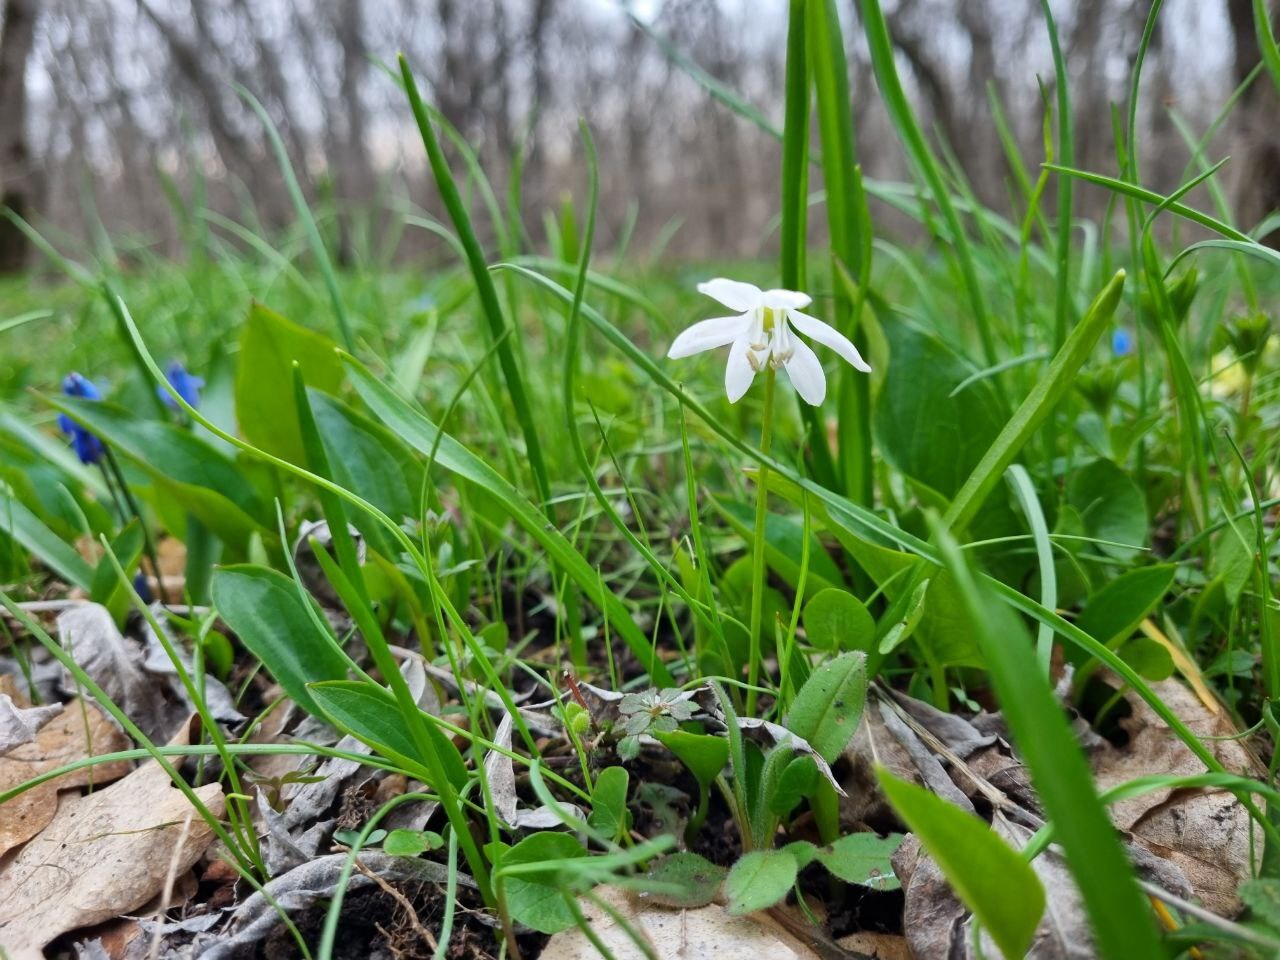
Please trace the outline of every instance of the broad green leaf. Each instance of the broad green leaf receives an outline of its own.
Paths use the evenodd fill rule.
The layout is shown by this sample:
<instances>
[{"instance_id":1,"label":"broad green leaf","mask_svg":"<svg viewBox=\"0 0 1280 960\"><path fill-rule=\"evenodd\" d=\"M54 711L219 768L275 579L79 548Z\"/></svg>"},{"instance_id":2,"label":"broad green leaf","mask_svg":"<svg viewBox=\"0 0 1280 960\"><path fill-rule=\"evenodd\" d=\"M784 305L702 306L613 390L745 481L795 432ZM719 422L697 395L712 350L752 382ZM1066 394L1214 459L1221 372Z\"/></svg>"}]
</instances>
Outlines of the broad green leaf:
<instances>
[{"instance_id":1,"label":"broad green leaf","mask_svg":"<svg viewBox=\"0 0 1280 960\"><path fill-rule=\"evenodd\" d=\"M1110 543L1097 544L1097 549L1109 556L1119 559L1131 559L1137 550L1147 544L1149 524L1145 499L1133 481L1110 460L1100 459L1071 472L1066 485L1066 501L1078 511L1090 536Z\"/></svg>"},{"instance_id":2,"label":"broad green leaf","mask_svg":"<svg viewBox=\"0 0 1280 960\"><path fill-rule=\"evenodd\" d=\"M300 366L304 380L309 386L334 394L342 382L343 370L332 340L301 326L255 302L251 308L241 336L235 390L236 414L243 437L266 452L296 464L304 463L304 451L293 397L292 370L294 362Z\"/></svg>"},{"instance_id":3,"label":"broad green leaf","mask_svg":"<svg viewBox=\"0 0 1280 960\"><path fill-rule=\"evenodd\" d=\"M0 496L0 528L8 533L19 544L39 559L64 580L87 591L91 590L94 577L92 570L75 549L56 535L22 503L10 496Z\"/></svg>"},{"instance_id":4,"label":"broad green leaf","mask_svg":"<svg viewBox=\"0 0 1280 960\"><path fill-rule=\"evenodd\" d=\"M1100 641L1109 645L1128 638L1171 588L1176 569L1173 564L1134 568L1111 581L1091 596L1076 622L1079 627Z\"/></svg>"},{"instance_id":5,"label":"broad green leaf","mask_svg":"<svg viewBox=\"0 0 1280 960\"><path fill-rule=\"evenodd\" d=\"M628 828L627 796L630 775L624 766L610 766L599 772L591 796L592 811L588 819L589 825L612 839L618 839Z\"/></svg>"},{"instance_id":6,"label":"broad green leaf","mask_svg":"<svg viewBox=\"0 0 1280 960\"><path fill-rule=\"evenodd\" d=\"M814 671L796 696L785 722L787 729L808 742L829 764L839 756L852 737L861 717L867 690L866 655L859 651L851 651L839 655L825 662Z\"/></svg>"},{"instance_id":7,"label":"broad green leaf","mask_svg":"<svg viewBox=\"0 0 1280 960\"><path fill-rule=\"evenodd\" d=\"M317 390L310 389L308 396L318 431L323 441L333 480L376 506L392 519L398 521L415 516L422 483L422 469L406 447L385 427L363 416L339 401ZM351 519L384 556L396 557L398 550L381 525L368 521L364 515L358 513Z\"/></svg>"},{"instance_id":8,"label":"broad green leaf","mask_svg":"<svg viewBox=\"0 0 1280 960\"><path fill-rule=\"evenodd\" d=\"M392 693L385 688L367 681L351 681L341 680L310 684L308 689L320 710L335 726L369 746L383 756L416 771L415 775L429 784L430 776L424 776L425 762ZM428 739L441 761L446 777L455 789L461 789L468 778L466 765L456 745L434 724L430 722L424 724Z\"/></svg>"},{"instance_id":9,"label":"broad green leaf","mask_svg":"<svg viewBox=\"0 0 1280 960\"><path fill-rule=\"evenodd\" d=\"M271 569L250 565L238 565L217 569L212 576L212 602L222 619L237 635L242 644L257 657L290 697L311 714L319 711L307 685L312 682L347 679L350 662L327 627L318 606L308 597L313 611L308 612L295 581Z\"/></svg>"},{"instance_id":10,"label":"broad green leaf","mask_svg":"<svg viewBox=\"0 0 1280 960\"><path fill-rule=\"evenodd\" d=\"M922 788L897 778L882 768L878 772L879 784L894 808L942 870L955 892L995 941L1006 958L1022 958L1030 946L1045 907L1045 893L1040 880L1027 861L1000 838L988 824Z\"/></svg>"},{"instance_id":11,"label":"broad green leaf","mask_svg":"<svg viewBox=\"0 0 1280 960\"><path fill-rule=\"evenodd\" d=\"M954 496L999 435L1007 417L990 380L977 380L952 398L953 389L977 370L939 337L904 321L896 321L885 326L891 359L876 406L875 427L882 454L893 466L947 498Z\"/></svg>"},{"instance_id":12,"label":"broad green leaf","mask_svg":"<svg viewBox=\"0 0 1280 960\"><path fill-rule=\"evenodd\" d=\"M692 852L678 852L659 859L649 870L646 878L657 883L675 886L678 890L646 891L646 897L657 904L682 909L697 909L714 901L727 874L727 870Z\"/></svg>"},{"instance_id":13,"label":"broad green leaf","mask_svg":"<svg viewBox=\"0 0 1280 960\"><path fill-rule=\"evenodd\" d=\"M1003 474L1026 443L1070 389L1080 369L1088 359L1103 331L1109 326L1123 291L1125 274L1120 270L1098 295L1081 322L1077 324L1042 376L1002 429L955 497L944 519L949 527L963 529L976 514Z\"/></svg>"},{"instance_id":14,"label":"broad green leaf","mask_svg":"<svg viewBox=\"0 0 1280 960\"><path fill-rule=\"evenodd\" d=\"M573 895L576 891L565 887L563 873L565 865L562 861L585 857L587 852L580 842L573 837L563 833L541 832L530 835L499 856L494 878L505 899L507 908L513 919L543 933L553 934L574 925L574 915L565 901L565 894ZM511 867L546 863L546 869L527 873L508 873Z\"/></svg>"},{"instance_id":15,"label":"broad green leaf","mask_svg":"<svg viewBox=\"0 0 1280 960\"><path fill-rule=\"evenodd\" d=\"M627 609L615 595L602 587L598 573L559 531L547 523L545 516L493 468L448 434L443 434L437 447L438 428L423 414L372 375L366 368L352 357L343 356L357 392L377 417L410 446L428 456L435 450L438 464L478 487L497 500L507 512L549 555L602 610L615 631L621 635L656 684L662 686L673 685L672 677L646 635L639 630Z\"/></svg>"},{"instance_id":16,"label":"broad green leaf","mask_svg":"<svg viewBox=\"0 0 1280 960\"><path fill-rule=\"evenodd\" d=\"M653 732L654 737L680 759L700 784L708 785L720 774L728 760L729 744L724 737L678 730L670 732Z\"/></svg>"},{"instance_id":17,"label":"broad green leaf","mask_svg":"<svg viewBox=\"0 0 1280 960\"><path fill-rule=\"evenodd\" d=\"M893 871L890 859L904 838L900 835L892 834L882 838L872 833L856 833L842 837L830 845L817 848L815 857L832 874L845 882L867 886L880 890L898 889L900 884Z\"/></svg>"},{"instance_id":18,"label":"broad green leaf","mask_svg":"<svg viewBox=\"0 0 1280 960\"><path fill-rule=\"evenodd\" d=\"M796 858L787 850L760 850L747 853L731 867L724 883L724 888L728 901L728 911L735 915L744 915L773 906L785 897L796 881L798 866Z\"/></svg>"},{"instance_id":19,"label":"broad green leaf","mask_svg":"<svg viewBox=\"0 0 1280 960\"><path fill-rule=\"evenodd\" d=\"M267 512L264 504L239 467L196 435L166 422L139 418L133 412L104 401L87 401L68 398L51 398L49 403L99 436L115 450L139 465L161 489L227 543L243 548L253 533L266 531Z\"/></svg>"},{"instance_id":20,"label":"broad green leaf","mask_svg":"<svg viewBox=\"0 0 1280 960\"><path fill-rule=\"evenodd\" d=\"M829 588L819 592L804 606L803 623L807 638L814 646L827 651L869 651L874 642L876 625L861 600L841 588Z\"/></svg>"}]
</instances>

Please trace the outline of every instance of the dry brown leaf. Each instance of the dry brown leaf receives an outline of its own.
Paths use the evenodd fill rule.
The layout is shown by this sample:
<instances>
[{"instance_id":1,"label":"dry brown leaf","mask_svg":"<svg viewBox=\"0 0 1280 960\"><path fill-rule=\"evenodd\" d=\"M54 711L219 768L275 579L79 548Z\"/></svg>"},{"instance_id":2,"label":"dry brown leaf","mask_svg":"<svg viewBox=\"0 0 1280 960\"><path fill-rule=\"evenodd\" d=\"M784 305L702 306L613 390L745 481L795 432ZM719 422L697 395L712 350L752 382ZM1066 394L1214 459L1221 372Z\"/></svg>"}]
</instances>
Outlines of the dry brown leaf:
<instances>
[{"instance_id":1,"label":"dry brown leaf","mask_svg":"<svg viewBox=\"0 0 1280 960\"><path fill-rule=\"evenodd\" d=\"M838 946L853 955L868 960L913 960L906 938L902 935L868 932L859 932L843 937L836 941Z\"/></svg>"},{"instance_id":2,"label":"dry brown leaf","mask_svg":"<svg viewBox=\"0 0 1280 960\"><path fill-rule=\"evenodd\" d=\"M1115 803L1111 809L1113 821L1156 855L1168 859L1182 869L1197 896L1207 908L1220 915L1233 918L1243 906L1236 894L1239 884L1250 877L1250 817L1233 795L1221 790L1177 790L1166 788ZM1131 693L1125 695L1132 714L1120 722L1130 740L1120 749L1104 742L1094 748L1091 759L1100 790L1140 777L1150 775L1190 775L1204 773L1204 765L1141 698ZM1200 738L1238 735L1225 713L1214 714L1184 685L1172 679L1150 685L1163 702ZM1205 745L1230 772L1247 775L1256 773L1249 751L1237 740L1204 740Z\"/></svg>"},{"instance_id":3,"label":"dry brown leaf","mask_svg":"<svg viewBox=\"0 0 1280 960\"><path fill-rule=\"evenodd\" d=\"M61 795L54 821L22 848L0 873L0 946L15 960L40 957L43 946L62 933L114 918L143 906L161 890L172 870L179 874L189 869L210 844L214 833L155 761L150 761L113 785L86 796ZM196 789L197 796L219 818L224 811L222 788L216 782Z\"/></svg>"},{"instance_id":4,"label":"dry brown leaf","mask_svg":"<svg viewBox=\"0 0 1280 960\"><path fill-rule=\"evenodd\" d=\"M0 758L0 791L6 791L34 777L79 759L130 749L131 742L96 705L75 699L64 706L63 711L40 729L34 742L19 746ZM39 785L0 805L0 856L34 836L51 822L56 811L58 791L85 786L107 784L127 774L131 765L126 761L114 761L85 768Z\"/></svg>"},{"instance_id":5,"label":"dry brown leaf","mask_svg":"<svg viewBox=\"0 0 1280 960\"><path fill-rule=\"evenodd\" d=\"M818 954L780 927L765 914L748 917L731 916L724 907L715 903L693 910L669 909L643 900L619 888L602 886L593 891L598 897L622 915L636 931L647 937L660 960L776 960L813 960ZM581 906L595 933L618 960L637 960L646 956L611 915L587 899L582 899ZM543 950L540 960L598 960L601 954L582 931L576 927L554 935Z\"/></svg>"}]
</instances>

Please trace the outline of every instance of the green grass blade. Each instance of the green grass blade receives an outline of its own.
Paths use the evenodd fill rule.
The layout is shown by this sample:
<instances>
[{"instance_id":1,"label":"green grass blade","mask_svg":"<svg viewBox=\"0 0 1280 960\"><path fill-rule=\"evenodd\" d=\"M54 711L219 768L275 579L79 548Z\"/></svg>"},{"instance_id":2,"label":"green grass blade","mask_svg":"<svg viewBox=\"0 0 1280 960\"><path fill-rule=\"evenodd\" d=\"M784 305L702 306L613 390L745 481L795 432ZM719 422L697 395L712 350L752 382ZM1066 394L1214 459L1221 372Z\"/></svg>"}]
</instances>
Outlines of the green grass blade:
<instances>
[{"instance_id":1,"label":"green grass blade","mask_svg":"<svg viewBox=\"0 0 1280 960\"><path fill-rule=\"evenodd\" d=\"M835 0L809 0L806 24L808 55L817 95L817 114L822 146L822 162L833 275L842 263L856 278L859 299L866 288L870 269L870 228L865 195L858 170L848 82L848 65ZM843 475L844 490L857 502L870 504L873 497L873 471L871 455L870 379L842 363L837 378L839 472ZM843 285L836 286L834 325L852 339L857 339L859 318L854 312L855 303ZM802 406L810 431L810 444L815 453L815 466L822 465L817 453L828 445L819 414Z\"/></svg>"},{"instance_id":2,"label":"green grass blade","mask_svg":"<svg viewBox=\"0 0 1280 960\"><path fill-rule=\"evenodd\" d=\"M978 583L954 540L938 525L942 557L963 598L970 629L987 662L989 676L1020 755L1024 759L1083 898L1100 954L1110 960L1161 956L1163 952L1148 908L1115 830L1098 797L1087 762L1044 674L1038 669L1031 643L1022 624Z\"/></svg>"},{"instance_id":3,"label":"green grass blade","mask_svg":"<svg viewBox=\"0 0 1280 960\"><path fill-rule=\"evenodd\" d=\"M272 120L256 97L244 88L235 83L234 88L257 116L266 131L296 214L304 229L310 246L325 283L344 345L350 351L354 351L354 340L347 311L339 291L335 270L316 223L304 196L286 149Z\"/></svg>"},{"instance_id":4,"label":"green grass blade","mask_svg":"<svg viewBox=\"0 0 1280 960\"><path fill-rule=\"evenodd\" d=\"M1168 197L1134 184L1115 178L1054 163L1046 163L1045 167L1060 174L1104 187L1118 194L1147 203L1158 205L1166 204ZM1173 202L1166 205L1168 211L1230 239L1245 243L1254 242L1249 235L1207 214L1178 202Z\"/></svg>"},{"instance_id":5,"label":"green grass blade","mask_svg":"<svg viewBox=\"0 0 1280 960\"><path fill-rule=\"evenodd\" d=\"M950 529L963 529L973 517L1023 446L1071 387L1076 375L1090 355L1099 338L1110 323L1123 292L1125 275L1121 270L1099 294L1083 320L1075 328L1028 396L1018 408L956 495L943 520Z\"/></svg>"},{"instance_id":6,"label":"green grass blade","mask_svg":"<svg viewBox=\"0 0 1280 960\"><path fill-rule=\"evenodd\" d=\"M884 13L878 0L859 0L873 67L888 113L912 163L927 185L949 231L971 310L988 367L999 361L985 297L969 241L945 183L941 169L931 151L904 91L897 69L894 50Z\"/></svg>"},{"instance_id":7,"label":"green grass blade","mask_svg":"<svg viewBox=\"0 0 1280 960\"><path fill-rule=\"evenodd\" d=\"M1279 92L1280 90L1280 53L1270 19L1270 14L1266 0L1253 0L1253 12L1258 43L1262 59Z\"/></svg>"},{"instance_id":8,"label":"green grass blade","mask_svg":"<svg viewBox=\"0 0 1280 960\"><path fill-rule=\"evenodd\" d=\"M638 628L619 599L603 587L595 570L555 527L548 524L544 515L504 478L485 462L452 437L442 432L422 413L371 374L360 362L348 355L343 357L356 390L372 412L407 443L427 456L434 450L437 463L483 489L500 502L515 522L522 527L601 609L613 628L623 637L657 684L667 686L673 683L671 676L649 639Z\"/></svg>"},{"instance_id":9,"label":"green grass blade","mask_svg":"<svg viewBox=\"0 0 1280 960\"><path fill-rule=\"evenodd\" d=\"M405 89L424 144L437 186L465 252L492 341L499 342L507 326L495 287L469 216L407 61L402 55L399 62ZM550 484L523 374L509 339L498 344L498 360L525 443L526 453L538 495L544 510L550 515Z\"/></svg>"}]
</instances>

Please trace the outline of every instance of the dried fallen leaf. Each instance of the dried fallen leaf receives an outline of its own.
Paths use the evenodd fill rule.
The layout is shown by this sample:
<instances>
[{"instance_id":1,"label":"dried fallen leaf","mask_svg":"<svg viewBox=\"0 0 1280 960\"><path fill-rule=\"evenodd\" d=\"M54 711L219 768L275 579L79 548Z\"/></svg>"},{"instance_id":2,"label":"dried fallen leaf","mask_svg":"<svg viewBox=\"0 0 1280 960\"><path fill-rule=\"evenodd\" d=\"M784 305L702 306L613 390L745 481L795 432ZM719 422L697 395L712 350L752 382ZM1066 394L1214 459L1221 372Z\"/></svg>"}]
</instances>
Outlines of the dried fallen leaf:
<instances>
[{"instance_id":1,"label":"dried fallen leaf","mask_svg":"<svg viewBox=\"0 0 1280 960\"><path fill-rule=\"evenodd\" d=\"M93 704L75 700L65 705L63 711L39 730L34 741L16 748L0 758L0 791L6 791L35 777L74 761L127 749L132 745L127 737ZM59 791L90 785L107 784L128 774L131 764L126 761L114 761L88 767L41 784L0 805L0 856L34 836L54 819Z\"/></svg>"},{"instance_id":2,"label":"dried fallen leaf","mask_svg":"<svg viewBox=\"0 0 1280 960\"><path fill-rule=\"evenodd\" d=\"M0 875L0 946L15 960L40 957L43 946L62 933L119 916L145 904L162 889L170 872L181 873L189 869L209 845L214 833L156 762L150 761L120 781L85 797L62 795L52 822L9 861ZM216 783L196 788L197 797L219 818L224 810L222 788Z\"/></svg>"},{"instance_id":3,"label":"dried fallen leaf","mask_svg":"<svg viewBox=\"0 0 1280 960\"><path fill-rule=\"evenodd\" d=\"M0 692L0 758L16 747L33 741L39 729L60 712L61 708L59 704L37 707L20 707L8 694Z\"/></svg>"},{"instance_id":4,"label":"dried fallen leaf","mask_svg":"<svg viewBox=\"0 0 1280 960\"><path fill-rule=\"evenodd\" d=\"M63 611L57 618L58 637L61 644L91 679L100 686L108 697L153 740L167 740L180 720L188 713L165 699L165 685L156 682L143 668L144 653L139 643L120 634L108 609L98 604L81 604ZM75 679L68 674L63 681L64 689L75 690Z\"/></svg>"},{"instance_id":5,"label":"dried fallen leaf","mask_svg":"<svg viewBox=\"0 0 1280 960\"><path fill-rule=\"evenodd\" d=\"M1114 822L1157 856L1166 858L1179 866L1205 907L1222 916L1234 917L1243 907L1235 891L1250 875L1250 827L1248 814L1232 794L1219 790L1184 790L1168 787L1115 803L1110 810ZM1131 714L1120 722L1130 739L1122 748L1104 742L1094 746L1091 759L1098 786L1103 790L1139 777L1151 775L1190 775L1204 772L1204 766L1141 698L1127 693ZM1238 735L1225 713L1213 714L1192 691L1173 679L1150 684L1158 696L1206 745L1231 773L1256 774L1251 756L1239 740L1203 739Z\"/></svg>"},{"instance_id":6,"label":"dried fallen leaf","mask_svg":"<svg viewBox=\"0 0 1280 960\"><path fill-rule=\"evenodd\" d=\"M723 906L715 903L696 909L669 909L636 897L621 888L600 886L593 892L627 920L630 926L648 940L659 960L759 960L762 956L775 960L810 960L820 955L783 929L766 914L743 917L731 916ZM638 960L646 955L609 913L588 899L581 901L582 909L595 934L618 960ZM575 927L552 936L541 954L541 960L598 960L601 954L582 930Z\"/></svg>"}]
</instances>

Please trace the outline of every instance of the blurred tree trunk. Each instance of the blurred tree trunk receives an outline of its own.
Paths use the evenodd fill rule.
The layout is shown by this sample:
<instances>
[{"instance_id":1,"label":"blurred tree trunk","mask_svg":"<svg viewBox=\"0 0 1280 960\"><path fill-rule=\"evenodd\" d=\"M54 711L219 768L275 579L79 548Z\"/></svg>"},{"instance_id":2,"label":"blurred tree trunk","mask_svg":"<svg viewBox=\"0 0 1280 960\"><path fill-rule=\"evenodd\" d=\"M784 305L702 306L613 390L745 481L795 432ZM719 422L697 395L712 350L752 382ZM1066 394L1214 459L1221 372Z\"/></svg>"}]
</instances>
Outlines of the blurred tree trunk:
<instances>
[{"instance_id":1,"label":"blurred tree trunk","mask_svg":"<svg viewBox=\"0 0 1280 960\"><path fill-rule=\"evenodd\" d=\"M27 91L25 82L27 62L34 43L35 27L39 12L39 0L0 0L0 9L3 13L0 37L0 208L7 207L26 219L30 217L35 206L36 174L32 164L26 130ZM24 235L6 219L0 219L0 273L20 271L26 263L28 243Z\"/></svg>"},{"instance_id":2,"label":"blurred tree trunk","mask_svg":"<svg viewBox=\"0 0 1280 960\"><path fill-rule=\"evenodd\" d=\"M1236 160L1233 186L1234 208L1238 223L1245 229L1251 228L1272 212L1280 208L1280 134L1276 129L1275 118L1280 108L1280 98L1273 78L1265 71L1251 85L1237 110L1237 147L1231 151ZM1227 7L1234 35L1234 82L1239 85L1261 61L1251 0L1228 0ZM1264 241L1273 246L1280 245L1280 234L1273 233Z\"/></svg>"}]
</instances>

